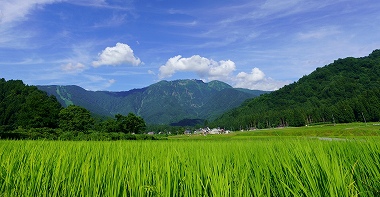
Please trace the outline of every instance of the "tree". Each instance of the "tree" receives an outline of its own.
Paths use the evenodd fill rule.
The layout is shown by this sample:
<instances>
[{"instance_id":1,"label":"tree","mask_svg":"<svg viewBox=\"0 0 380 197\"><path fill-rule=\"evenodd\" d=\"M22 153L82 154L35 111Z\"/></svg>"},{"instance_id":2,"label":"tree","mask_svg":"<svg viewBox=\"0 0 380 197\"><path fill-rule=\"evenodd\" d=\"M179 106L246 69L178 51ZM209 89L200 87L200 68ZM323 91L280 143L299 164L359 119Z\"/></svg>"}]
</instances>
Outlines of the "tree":
<instances>
[{"instance_id":1,"label":"tree","mask_svg":"<svg viewBox=\"0 0 380 197\"><path fill-rule=\"evenodd\" d=\"M297 126L295 127L304 126L305 124L305 117L303 113L302 112L303 110L299 108L294 108L296 109L292 109L291 112L290 122L290 126Z\"/></svg>"},{"instance_id":2,"label":"tree","mask_svg":"<svg viewBox=\"0 0 380 197\"><path fill-rule=\"evenodd\" d=\"M113 132L117 132L118 130L118 126L115 119L107 119L102 121L96 126L98 127L94 130L97 130L103 132L109 133Z\"/></svg>"},{"instance_id":3,"label":"tree","mask_svg":"<svg viewBox=\"0 0 380 197\"><path fill-rule=\"evenodd\" d=\"M117 114L115 115L117 127L119 132L128 133L135 133L137 134L145 132L146 128L146 124L143 118L139 117L132 113L130 113L126 116L124 116L120 114Z\"/></svg>"},{"instance_id":4,"label":"tree","mask_svg":"<svg viewBox=\"0 0 380 197\"><path fill-rule=\"evenodd\" d=\"M47 94L35 88L35 90L31 92L26 96L25 101L21 106L20 110L17 114L17 121L18 125L24 128L58 128L58 114L62 108L60 104L53 95L48 98Z\"/></svg>"},{"instance_id":5,"label":"tree","mask_svg":"<svg viewBox=\"0 0 380 197\"><path fill-rule=\"evenodd\" d=\"M59 114L59 127L65 131L76 131L85 132L92 128L93 124L94 124L94 120L91 116L90 112L86 109L82 107L74 105L69 105L68 107L61 110Z\"/></svg>"}]
</instances>

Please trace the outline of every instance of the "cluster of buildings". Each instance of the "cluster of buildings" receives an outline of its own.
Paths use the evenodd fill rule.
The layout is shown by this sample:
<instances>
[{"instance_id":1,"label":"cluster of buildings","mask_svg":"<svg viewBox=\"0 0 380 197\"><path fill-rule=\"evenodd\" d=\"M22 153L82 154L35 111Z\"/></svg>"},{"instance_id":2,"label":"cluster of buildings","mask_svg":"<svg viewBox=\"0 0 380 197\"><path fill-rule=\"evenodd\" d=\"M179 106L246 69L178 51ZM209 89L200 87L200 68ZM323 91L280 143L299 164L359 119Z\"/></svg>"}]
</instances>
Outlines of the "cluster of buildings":
<instances>
[{"instance_id":1,"label":"cluster of buildings","mask_svg":"<svg viewBox=\"0 0 380 197\"><path fill-rule=\"evenodd\" d=\"M205 128L201 128L194 131L188 130L190 129L185 130L184 134L201 134L205 135L210 134L227 134L232 132L230 130L226 130L218 128L215 128L211 129L208 127Z\"/></svg>"}]
</instances>

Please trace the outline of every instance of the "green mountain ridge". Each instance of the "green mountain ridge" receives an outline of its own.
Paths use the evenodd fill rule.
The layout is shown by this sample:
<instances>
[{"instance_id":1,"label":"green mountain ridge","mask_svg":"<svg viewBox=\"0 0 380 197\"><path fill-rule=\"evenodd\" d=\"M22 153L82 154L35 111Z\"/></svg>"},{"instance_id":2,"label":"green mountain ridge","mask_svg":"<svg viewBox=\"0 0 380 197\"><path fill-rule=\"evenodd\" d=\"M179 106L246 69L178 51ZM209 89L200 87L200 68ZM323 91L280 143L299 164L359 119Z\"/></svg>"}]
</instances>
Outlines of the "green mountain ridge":
<instances>
[{"instance_id":1,"label":"green mountain ridge","mask_svg":"<svg viewBox=\"0 0 380 197\"><path fill-rule=\"evenodd\" d=\"M290 126L300 126L325 122L338 123L376 121L380 121L380 50L376 50L366 57L356 58L350 57L337 60L330 64L317 69L309 75L304 76L297 81L278 90L246 101L240 106L229 111L216 119L211 125L236 129L277 127Z\"/></svg>"},{"instance_id":2,"label":"green mountain ridge","mask_svg":"<svg viewBox=\"0 0 380 197\"><path fill-rule=\"evenodd\" d=\"M143 117L146 122L150 124L168 124L177 123L185 119L197 119L212 120L219 116L226 111L238 106L247 99L255 97L268 92L264 91L256 91L245 89L236 89L225 83L220 81L213 81L206 83L200 80L182 80L166 81L164 80L144 88L118 92L100 91L88 91L78 86L60 86L56 85L42 86L36 86L41 90L45 91L50 95L56 96L58 101L65 107L71 104L82 106L95 114L108 117L117 114L127 114L131 112Z\"/></svg>"}]
</instances>

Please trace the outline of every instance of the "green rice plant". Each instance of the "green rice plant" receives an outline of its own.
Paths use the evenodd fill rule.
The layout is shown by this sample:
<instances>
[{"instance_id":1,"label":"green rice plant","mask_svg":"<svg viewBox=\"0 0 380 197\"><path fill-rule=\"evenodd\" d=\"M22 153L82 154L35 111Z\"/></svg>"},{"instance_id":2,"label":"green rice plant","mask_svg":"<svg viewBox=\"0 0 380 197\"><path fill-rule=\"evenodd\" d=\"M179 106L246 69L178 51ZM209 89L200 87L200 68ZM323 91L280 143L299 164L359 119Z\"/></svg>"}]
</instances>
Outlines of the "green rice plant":
<instances>
[{"instance_id":1,"label":"green rice plant","mask_svg":"<svg viewBox=\"0 0 380 197\"><path fill-rule=\"evenodd\" d=\"M83 142L57 141L0 141L0 196L380 196L380 142L372 138L353 140L327 141L304 137L294 138L275 138L261 138L254 140L194 140L143 141Z\"/></svg>"}]
</instances>

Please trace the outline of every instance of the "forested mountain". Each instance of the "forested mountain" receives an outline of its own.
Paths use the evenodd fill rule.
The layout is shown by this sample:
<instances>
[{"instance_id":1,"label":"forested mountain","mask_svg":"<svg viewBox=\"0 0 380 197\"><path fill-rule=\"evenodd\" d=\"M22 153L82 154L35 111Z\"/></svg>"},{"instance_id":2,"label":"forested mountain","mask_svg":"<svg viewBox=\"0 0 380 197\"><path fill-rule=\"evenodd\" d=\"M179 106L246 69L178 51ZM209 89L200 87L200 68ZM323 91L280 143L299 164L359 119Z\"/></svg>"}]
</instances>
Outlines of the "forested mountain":
<instances>
[{"instance_id":1,"label":"forested mountain","mask_svg":"<svg viewBox=\"0 0 380 197\"><path fill-rule=\"evenodd\" d=\"M127 114L131 112L140 116L149 124L172 124L179 125L182 119L213 119L228 110L238 106L247 99L267 92L263 91L255 91L244 89L236 89L225 83L218 81L213 81L206 83L200 80L176 80L174 81L161 81L144 88L121 92L93 91L88 91L78 86L38 86L39 89L48 92L49 95L54 95L63 106L67 106L73 104L81 106L89 110L93 113L103 116L113 116L117 114Z\"/></svg>"},{"instance_id":2,"label":"forested mountain","mask_svg":"<svg viewBox=\"0 0 380 197\"><path fill-rule=\"evenodd\" d=\"M303 77L295 82L269 94L262 95L256 98L248 100L239 107L229 111L214 121L211 125L236 129L277 127L278 126L299 126L323 122L340 123L359 121L380 121L380 50L375 50L369 56L358 58L349 57L344 59L339 59L328 65L317 69L309 75Z\"/></svg>"},{"instance_id":3,"label":"forested mountain","mask_svg":"<svg viewBox=\"0 0 380 197\"><path fill-rule=\"evenodd\" d=\"M53 95L49 97L46 93L38 89L34 86L27 86L20 80L12 80L6 81L3 77L0 81L0 132L4 132L13 130L19 127L30 129L31 128L44 128L42 127L54 128L58 127L58 115L62 107Z\"/></svg>"}]
</instances>

